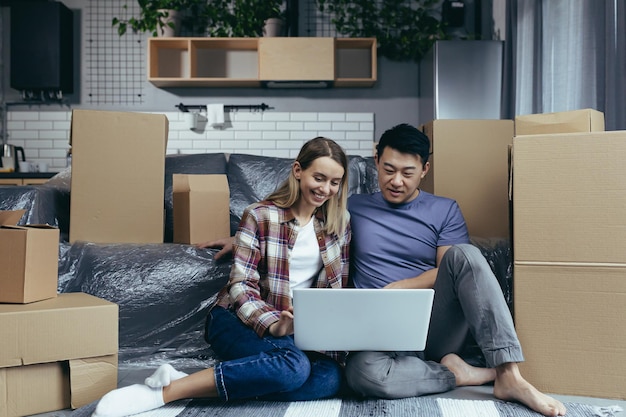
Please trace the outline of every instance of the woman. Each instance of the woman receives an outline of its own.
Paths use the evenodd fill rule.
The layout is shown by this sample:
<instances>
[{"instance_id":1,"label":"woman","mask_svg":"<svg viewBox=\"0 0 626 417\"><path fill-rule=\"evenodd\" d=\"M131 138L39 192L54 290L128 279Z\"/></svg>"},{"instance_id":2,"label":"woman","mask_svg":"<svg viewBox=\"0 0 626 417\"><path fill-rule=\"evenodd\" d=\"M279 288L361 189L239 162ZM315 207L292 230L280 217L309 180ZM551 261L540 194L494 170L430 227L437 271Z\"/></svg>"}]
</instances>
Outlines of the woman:
<instances>
[{"instance_id":1,"label":"woman","mask_svg":"<svg viewBox=\"0 0 626 417\"><path fill-rule=\"evenodd\" d=\"M304 144L285 182L263 201L250 205L244 212L234 243L233 262L229 282L221 291L207 318L206 339L222 362L211 368L188 375L165 364L144 382L112 391L102 398L92 416L99 417L116 417L147 411L183 398L218 397L225 400L256 399L288 401L309 400L334 396L338 392L342 378L342 353L303 352L295 346L293 336L293 309L291 305L292 290L296 287L325 287L340 288L346 284L348 276L348 255L350 239L349 216L346 209L347 191L347 158L340 146L330 139L317 137Z\"/></svg>"}]
</instances>

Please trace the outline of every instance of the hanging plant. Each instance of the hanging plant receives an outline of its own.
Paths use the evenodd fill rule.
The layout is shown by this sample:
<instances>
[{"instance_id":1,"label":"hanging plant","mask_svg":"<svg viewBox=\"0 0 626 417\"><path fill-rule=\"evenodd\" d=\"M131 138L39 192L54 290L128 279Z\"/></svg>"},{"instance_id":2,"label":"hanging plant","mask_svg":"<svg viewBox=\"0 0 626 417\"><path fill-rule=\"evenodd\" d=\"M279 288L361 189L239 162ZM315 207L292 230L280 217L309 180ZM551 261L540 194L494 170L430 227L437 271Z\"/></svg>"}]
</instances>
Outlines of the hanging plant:
<instances>
[{"instance_id":1,"label":"hanging plant","mask_svg":"<svg viewBox=\"0 0 626 417\"><path fill-rule=\"evenodd\" d=\"M440 0L416 0L412 1L402 0L316 0L318 11L329 16L331 22L335 27L337 33L352 37L376 37L379 55L395 61L419 61L431 48L435 41L449 38L445 31L445 26L437 16L436 7L440 4Z\"/></svg>"}]
</instances>

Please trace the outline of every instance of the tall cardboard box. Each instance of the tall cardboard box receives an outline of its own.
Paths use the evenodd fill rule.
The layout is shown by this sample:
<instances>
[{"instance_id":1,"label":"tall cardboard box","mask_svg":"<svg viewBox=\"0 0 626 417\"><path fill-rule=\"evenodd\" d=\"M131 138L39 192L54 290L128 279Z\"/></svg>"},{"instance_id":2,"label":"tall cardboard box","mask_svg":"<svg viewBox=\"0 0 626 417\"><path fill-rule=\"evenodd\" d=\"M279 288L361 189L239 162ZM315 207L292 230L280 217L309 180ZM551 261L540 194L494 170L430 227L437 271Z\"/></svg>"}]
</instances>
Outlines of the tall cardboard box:
<instances>
[{"instance_id":1,"label":"tall cardboard box","mask_svg":"<svg viewBox=\"0 0 626 417\"><path fill-rule=\"evenodd\" d=\"M605 125L604 114L599 111L591 109L583 109L579 110L525 115L519 115L515 117L515 136L541 134L566 133L598 132L605 130Z\"/></svg>"},{"instance_id":2,"label":"tall cardboard box","mask_svg":"<svg viewBox=\"0 0 626 417\"><path fill-rule=\"evenodd\" d=\"M74 110L72 114L71 134L72 164L70 221L70 242L87 241L102 243L163 243L164 223L164 194L165 160L168 132L168 121L165 115L139 113L84 110Z\"/></svg>"},{"instance_id":3,"label":"tall cardboard box","mask_svg":"<svg viewBox=\"0 0 626 417\"><path fill-rule=\"evenodd\" d=\"M118 318L118 305L90 295L81 293L64 293L55 298L29 304L0 304L0 398L7 398L6 402L0 400L0 417L11 417L35 414L89 404L117 386Z\"/></svg>"},{"instance_id":4,"label":"tall cardboard box","mask_svg":"<svg viewBox=\"0 0 626 417\"><path fill-rule=\"evenodd\" d=\"M515 324L527 360L519 366L525 377L540 390L552 393L626 399L626 327L622 324L626 311L626 175L623 165L626 155L626 131L515 136L513 146L513 190L514 216L513 220L514 286Z\"/></svg>"},{"instance_id":5,"label":"tall cardboard box","mask_svg":"<svg viewBox=\"0 0 626 417\"><path fill-rule=\"evenodd\" d=\"M509 146L512 142L514 128L512 120L434 120L420 127L431 140L432 153L430 157L431 170L422 181L421 187L424 191L457 200L467 224L470 235L484 238L501 237L508 238L510 234L509 199L508 192L509 164L508 160Z\"/></svg>"},{"instance_id":6,"label":"tall cardboard box","mask_svg":"<svg viewBox=\"0 0 626 417\"><path fill-rule=\"evenodd\" d=\"M230 235L230 213L229 209L230 197L228 183L226 175L205 175L173 174L173 241L177 243L192 244L223 238Z\"/></svg>"},{"instance_id":7,"label":"tall cardboard box","mask_svg":"<svg viewBox=\"0 0 626 417\"><path fill-rule=\"evenodd\" d=\"M46 225L32 225L18 226L17 224L26 210L19 210L15 211L0 211L0 275L0 303L27 303L57 297L58 277L59 233L58 228Z\"/></svg>"}]
</instances>

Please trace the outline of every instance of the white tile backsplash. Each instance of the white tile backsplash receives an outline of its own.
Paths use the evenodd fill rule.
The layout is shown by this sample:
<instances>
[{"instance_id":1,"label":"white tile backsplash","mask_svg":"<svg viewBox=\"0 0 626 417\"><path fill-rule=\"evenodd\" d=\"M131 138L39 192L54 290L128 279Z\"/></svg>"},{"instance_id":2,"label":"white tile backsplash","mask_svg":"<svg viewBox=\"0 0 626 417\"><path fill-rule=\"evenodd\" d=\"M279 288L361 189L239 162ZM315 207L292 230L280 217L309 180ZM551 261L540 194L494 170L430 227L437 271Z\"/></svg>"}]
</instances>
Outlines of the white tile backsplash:
<instances>
[{"instance_id":1,"label":"white tile backsplash","mask_svg":"<svg viewBox=\"0 0 626 417\"><path fill-rule=\"evenodd\" d=\"M317 136L325 136L337 141L349 155L371 156L373 151L374 133L374 113L286 112L275 112L271 111L259 112L235 111L225 113L226 126L223 130L205 126L204 130L196 131L190 130L181 112L157 112L166 115L170 122L167 154L186 154L211 152L240 153L291 158L296 157L301 145L307 140ZM24 147L27 160L37 163L47 163L51 172L62 171L66 166L66 152L69 146L71 119L71 111L40 112L36 111L10 111L7 115L7 125L8 143Z\"/></svg>"}]
</instances>

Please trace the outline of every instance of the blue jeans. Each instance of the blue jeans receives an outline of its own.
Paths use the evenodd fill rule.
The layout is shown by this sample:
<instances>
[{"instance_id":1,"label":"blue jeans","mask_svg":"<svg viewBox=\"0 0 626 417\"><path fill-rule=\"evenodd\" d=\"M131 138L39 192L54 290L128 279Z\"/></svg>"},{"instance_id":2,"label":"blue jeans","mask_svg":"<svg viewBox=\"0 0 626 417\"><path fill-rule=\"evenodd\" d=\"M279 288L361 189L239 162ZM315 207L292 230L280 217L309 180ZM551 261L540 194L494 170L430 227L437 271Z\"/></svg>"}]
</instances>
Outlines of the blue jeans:
<instances>
[{"instance_id":1,"label":"blue jeans","mask_svg":"<svg viewBox=\"0 0 626 417\"><path fill-rule=\"evenodd\" d=\"M223 361L215 366L215 377L218 394L224 400L256 399L278 401L301 401L332 397L338 393L342 384L343 372L342 367L330 357L316 352L303 352L295 346L293 336L277 337L270 336L260 337L249 327L244 324L232 311L216 306L208 314L206 326L206 338L216 355Z\"/></svg>"}]
</instances>

